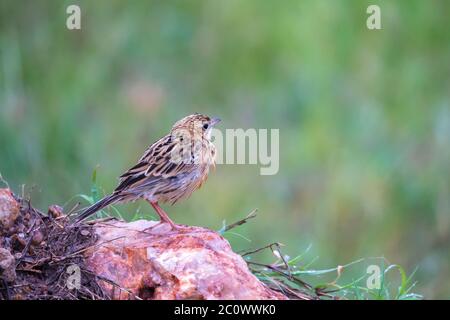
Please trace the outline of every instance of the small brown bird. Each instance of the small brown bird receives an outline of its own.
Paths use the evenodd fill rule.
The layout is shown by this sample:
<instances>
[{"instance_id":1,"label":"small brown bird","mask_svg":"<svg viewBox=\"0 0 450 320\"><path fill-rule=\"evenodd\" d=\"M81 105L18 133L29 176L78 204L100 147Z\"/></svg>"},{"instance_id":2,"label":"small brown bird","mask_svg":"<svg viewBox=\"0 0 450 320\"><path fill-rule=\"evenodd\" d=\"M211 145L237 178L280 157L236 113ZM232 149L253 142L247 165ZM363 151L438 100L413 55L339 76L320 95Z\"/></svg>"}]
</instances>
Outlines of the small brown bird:
<instances>
[{"instance_id":1,"label":"small brown bird","mask_svg":"<svg viewBox=\"0 0 450 320\"><path fill-rule=\"evenodd\" d=\"M221 120L198 114L194 114L183 118L174 124L170 133L149 146L136 165L131 168L119 177L119 184L113 192L81 212L75 222L79 222L87 218L96 212L111 204L134 201L145 198L156 211L162 222L169 223L173 229L178 228L159 205L159 203L175 203L190 196L195 190L199 188L207 178L211 166L215 166L216 149L211 140L212 128Z\"/></svg>"}]
</instances>

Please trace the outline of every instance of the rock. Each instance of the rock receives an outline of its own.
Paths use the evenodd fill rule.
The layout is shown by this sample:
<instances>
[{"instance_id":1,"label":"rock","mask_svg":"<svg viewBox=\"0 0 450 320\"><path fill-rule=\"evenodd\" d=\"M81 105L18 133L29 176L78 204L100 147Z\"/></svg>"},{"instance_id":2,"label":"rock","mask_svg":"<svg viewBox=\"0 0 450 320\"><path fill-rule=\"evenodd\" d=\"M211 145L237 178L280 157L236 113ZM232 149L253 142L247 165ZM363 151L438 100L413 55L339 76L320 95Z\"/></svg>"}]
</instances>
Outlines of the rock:
<instances>
[{"instance_id":1,"label":"rock","mask_svg":"<svg viewBox=\"0 0 450 320\"><path fill-rule=\"evenodd\" d=\"M63 214L63 208L57 205L50 205L48 209L48 216L55 218L61 217Z\"/></svg>"},{"instance_id":2,"label":"rock","mask_svg":"<svg viewBox=\"0 0 450 320\"><path fill-rule=\"evenodd\" d=\"M270 289L258 280L249 270L246 263L241 256L233 252L227 240L214 231L198 227L184 227L180 230L171 231L168 224L160 224L154 221L141 220L129 223L116 221L100 222L95 225L95 229L98 236L98 245L86 252L86 264L95 273L111 280L128 291L120 290L103 281L99 282L114 299L132 299L137 296L143 299L287 299L284 295Z\"/></svg>"},{"instance_id":3,"label":"rock","mask_svg":"<svg viewBox=\"0 0 450 320\"><path fill-rule=\"evenodd\" d=\"M44 239L44 235L43 234L40 230L37 230L33 235L32 240L32 244L36 246L40 244L41 244Z\"/></svg>"},{"instance_id":4,"label":"rock","mask_svg":"<svg viewBox=\"0 0 450 320\"><path fill-rule=\"evenodd\" d=\"M12 256L9 250L2 248L0 248L0 277L4 279L8 282L12 282L16 279L15 264L15 260L14 256Z\"/></svg>"},{"instance_id":5,"label":"rock","mask_svg":"<svg viewBox=\"0 0 450 320\"><path fill-rule=\"evenodd\" d=\"M17 202L12 193L9 189L0 189L0 228L8 229L12 226L19 215L20 211L20 204Z\"/></svg>"}]
</instances>

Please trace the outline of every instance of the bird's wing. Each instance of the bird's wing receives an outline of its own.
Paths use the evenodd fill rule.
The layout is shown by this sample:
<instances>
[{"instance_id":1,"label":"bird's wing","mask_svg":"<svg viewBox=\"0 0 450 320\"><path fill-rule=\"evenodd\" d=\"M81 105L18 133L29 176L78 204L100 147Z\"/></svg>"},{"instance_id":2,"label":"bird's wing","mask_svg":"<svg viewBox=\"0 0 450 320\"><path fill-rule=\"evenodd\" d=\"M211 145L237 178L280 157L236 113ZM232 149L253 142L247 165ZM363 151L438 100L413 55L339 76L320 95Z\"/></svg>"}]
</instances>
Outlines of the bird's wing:
<instances>
[{"instance_id":1,"label":"bird's wing","mask_svg":"<svg viewBox=\"0 0 450 320\"><path fill-rule=\"evenodd\" d=\"M172 157L177 154L183 154L182 150L178 150L183 147L180 144L173 140L171 135L167 135L148 147L143 156L139 159L138 163L119 177L119 184L114 192L116 193L138 189L144 185L150 185L159 181L176 177L181 173L189 172L193 169L194 165L183 161L177 161Z\"/></svg>"}]
</instances>

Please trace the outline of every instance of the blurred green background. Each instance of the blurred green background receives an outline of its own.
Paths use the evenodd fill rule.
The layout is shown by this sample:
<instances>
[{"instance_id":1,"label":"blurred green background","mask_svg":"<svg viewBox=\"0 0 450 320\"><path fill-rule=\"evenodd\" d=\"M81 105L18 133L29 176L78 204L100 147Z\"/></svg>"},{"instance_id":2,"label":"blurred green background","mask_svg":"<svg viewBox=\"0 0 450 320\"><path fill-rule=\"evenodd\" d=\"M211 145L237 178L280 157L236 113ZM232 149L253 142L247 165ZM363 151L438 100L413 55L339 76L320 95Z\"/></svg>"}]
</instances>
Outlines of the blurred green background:
<instances>
[{"instance_id":1,"label":"blurred green background","mask_svg":"<svg viewBox=\"0 0 450 320\"><path fill-rule=\"evenodd\" d=\"M34 204L44 210L51 203L65 204L68 209L79 199L72 198L79 193L90 194L92 172L98 164L97 183L108 193L116 186L116 177L133 164L148 145L167 132L176 120L195 111L222 117L221 128L280 128L280 172L273 176L261 176L256 165L219 165L206 184L187 201L165 208L176 222L220 229L223 220L231 222L242 218L254 208L259 208L258 218L234 230L252 241L233 234L227 236L236 250L259 247L274 241L285 243L284 252L293 256L311 246L308 256L317 257L316 267L328 268L364 257L385 257L392 263L400 263L410 273L417 267L415 290L428 298L450 298L450 2L414 0L380 1L339 0L307 1L132 1L16 1L0 0L0 172L18 194L23 183ZM66 28L66 6L79 3L82 11L82 31L71 31ZM369 31L366 27L366 9L369 4L380 4L383 30ZM146 203L117 206L131 218L138 208L143 216L155 215ZM355 276L366 273L364 269L355 271Z\"/></svg>"}]
</instances>

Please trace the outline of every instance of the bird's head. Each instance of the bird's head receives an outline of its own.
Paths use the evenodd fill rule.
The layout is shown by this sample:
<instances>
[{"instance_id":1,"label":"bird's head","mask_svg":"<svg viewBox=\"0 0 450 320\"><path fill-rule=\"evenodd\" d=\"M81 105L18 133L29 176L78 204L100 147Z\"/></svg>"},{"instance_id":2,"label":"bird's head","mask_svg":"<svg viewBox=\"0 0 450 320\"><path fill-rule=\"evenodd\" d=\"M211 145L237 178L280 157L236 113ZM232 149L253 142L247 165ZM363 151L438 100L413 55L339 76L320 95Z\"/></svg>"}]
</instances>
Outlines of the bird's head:
<instances>
[{"instance_id":1,"label":"bird's head","mask_svg":"<svg viewBox=\"0 0 450 320\"><path fill-rule=\"evenodd\" d=\"M196 113L185 117L175 123L172 128L172 133L184 131L184 134L189 134L191 139L204 139L211 140L211 133L214 126L221 121L219 118L211 118L208 116L201 114Z\"/></svg>"}]
</instances>

